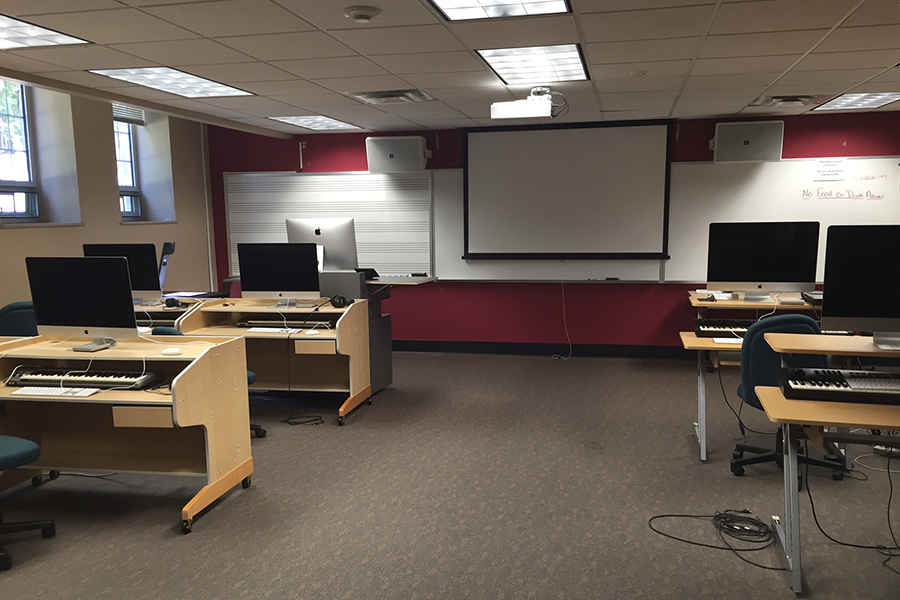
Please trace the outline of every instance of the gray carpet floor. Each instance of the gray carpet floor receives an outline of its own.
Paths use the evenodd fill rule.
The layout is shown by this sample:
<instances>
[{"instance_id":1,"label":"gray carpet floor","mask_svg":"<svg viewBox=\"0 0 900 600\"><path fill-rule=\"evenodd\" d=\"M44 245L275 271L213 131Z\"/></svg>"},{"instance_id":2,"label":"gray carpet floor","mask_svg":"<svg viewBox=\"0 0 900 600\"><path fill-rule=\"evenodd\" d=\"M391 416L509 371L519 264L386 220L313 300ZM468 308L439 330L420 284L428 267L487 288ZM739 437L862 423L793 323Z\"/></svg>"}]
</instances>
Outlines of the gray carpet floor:
<instances>
[{"instance_id":1,"label":"gray carpet floor","mask_svg":"<svg viewBox=\"0 0 900 600\"><path fill-rule=\"evenodd\" d=\"M8 520L53 517L59 534L50 541L31 533L4 538L14 569L0 574L0 598L87 599L123 598L478 599L793 599L786 573L754 567L727 551L691 546L653 533L647 520L657 514L703 514L747 508L767 522L772 514L783 514L782 472L773 464L748 467L745 477L734 477L727 468L731 450L740 437L736 421L723 402L716 375L709 375L709 461L701 465L691 423L696 419L696 370L691 360L522 357L450 354L394 353L394 383L337 427L336 404L310 401L255 400L252 419L268 428L268 436L251 444L256 467L251 488L233 490L198 519L190 536L180 535L180 508L203 483L195 478L121 474L99 479L67 475L36 488L24 484L0 496ZM808 599L900 599L900 577L884 567L877 551L840 547L816 530L807 496L801 497L803 560ZM889 484L886 473L859 468L858 479L832 480L828 470L811 469L808 480L821 525L837 539L866 544L892 544L887 523ZM673 534L709 544L721 544L708 520L662 519L658 526ZM326 422L316 426L282 424L292 410L297 414L321 414ZM783 566L775 547L748 554L750 560L773 567ZM761 413L748 408L743 417L754 430L775 431ZM736 405L737 370L722 373L729 397ZM870 456L867 465L885 467L885 459ZM763 445L773 444L772 437L754 436ZM893 528L900 532L896 509Z\"/></svg>"}]
</instances>

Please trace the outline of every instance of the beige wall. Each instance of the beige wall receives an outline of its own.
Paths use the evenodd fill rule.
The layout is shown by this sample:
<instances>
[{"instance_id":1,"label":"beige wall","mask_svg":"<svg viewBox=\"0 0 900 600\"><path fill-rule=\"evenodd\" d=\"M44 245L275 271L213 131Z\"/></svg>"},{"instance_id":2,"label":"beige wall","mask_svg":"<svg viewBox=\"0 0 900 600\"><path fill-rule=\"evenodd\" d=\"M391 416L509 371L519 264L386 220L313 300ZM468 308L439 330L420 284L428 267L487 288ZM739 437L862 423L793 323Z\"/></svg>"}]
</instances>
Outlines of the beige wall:
<instances>
[{"instance_id":1,"label":"beige wall","mask_svg":"<svg viewBox=\"0 0 900 600\"><path fill-rule=\"evenodd\" d=\"M24 257L29 256L82 256L82 243L155 243L159 252L164 241L175 241L177 251L168 264L166 290L209 290L211 280L207 208L208 198L206 182L207 172L204 148L205 127L198 123L169 117L175 212L176 222L122 224L119 212L111 108L110 103L72 96L71 101L79 197L82 223L62 226L40 224L12 226L4 224L0 227L0 306L13 301L30 299Z\"/></svg>"}]
</instances>

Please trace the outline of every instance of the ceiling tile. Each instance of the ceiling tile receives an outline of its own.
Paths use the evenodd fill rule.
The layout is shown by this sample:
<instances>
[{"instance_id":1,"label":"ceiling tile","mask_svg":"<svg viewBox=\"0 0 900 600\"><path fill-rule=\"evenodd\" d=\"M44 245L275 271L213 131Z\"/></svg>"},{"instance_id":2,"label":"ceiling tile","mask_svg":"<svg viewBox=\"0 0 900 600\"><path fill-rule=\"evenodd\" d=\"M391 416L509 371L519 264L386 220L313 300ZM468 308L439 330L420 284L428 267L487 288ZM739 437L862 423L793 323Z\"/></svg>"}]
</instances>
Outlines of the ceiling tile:
<instances>
[{"instance_id":1,"label":"ceiling tile","mask_svg":"<svg viewBox=\"0 0 900 600\"><path fill-rule=\"evenodd\" d=\"M259 62L245 62L220 65L202 65L183 67L184 71L222 83L234 84L246 82L261 81L294 80L295 76L267 64Z\"/></svg>"},{"instance_id":2,"label":"ceiling tile","mask_svg":"<svg viewBox=\"0 0 900 600\"><path fill-rule=\"evenodd\" d=\"M332 58L279 61L271 61L272 65L301 77L312 79L318 78L368 76L389 74L387 71L368 58L356 55L356 56L336 57Z\"/></svg>"},{"instance_id":3,"label":"ceiling tile","mask_svg":"<svg viewBox=\"0 0 900 600\"><path fill-rule=\"evenodd\" d=\"M721 5L710 30L711 35L781 31L793 31L807 29L829 29L837 25L860 0L795 0L783 1L761 0L750 2L728 2Z\"/></svg>"},{"instance_id":4,"label":"ceiling tile","mask_svg":"<svg viewBox=\"0 0 900 600\"><path fill-rule=\"evenodd\" d=\"M52 79L72 84L99 89L106 89L119 93L122 88L129 88L134 86L125 82L80 70L71 70L69 71L60 71L56 72L42 73L42 76ZM172 97L169 93L166 97Z\"/></svg>"},{"instance_id":5,"label":"ceiling tile","mask_svg":"<svg viewBox=\"0 0 900 600\"><path fill-rule=\"evenodd\" d=\"M854 69L848 70L804 71L794 70L786 74L776 82L780 85L795 84L826 83L849 83L856 84L867 80L879 74L882 71L878 69Z\"/></svg>"},{"instance_id":6,"label":"ceiling tile","mask_svg":"<svg viewBox=\"0 0 900 600\"><path fill-rule=\"evenodd\" d=\"M510 89L505 86L498 86L486 88L454 88L432 89L426 93L448 104L455 102L466 102L470 101L483 102L508 101L516 99L516 97Z\"/></svg>"},{"instance_id":7,"label":"ceiling tile","mask_svg":"<svg viewBox=\"0 0 900 600\"><path fill-rule=\"evenodd\" d=\"M290 105L303 108L314 107L326 107L356 105L361 102L338 93L329 93L327 94L278 95L272 95L271 98Z\"/></svg>"},{"instance_id":8,"label":"ceiling tile","mask_svg":"<svg viewBox=\"0 0 900 600\"><path fill-rule=\"evenodd\" d=\"M858 27L842 27L834 31L816 50L822 52L834 52L868 50L900 48L900 25L882 25L878 26Z\"/></svg>"},{"instance_id":9,"label":"ceiling tile","mask_svg":"<svg viewBox=\"0 0 900 600\"><path fill-rule=\"evenodd\" d=\"M644 40L697 36L706 34L708 25L713 13L714 5L683 7L583 15L581 20L585 37L589 42L602 42Z\"/></svg>"},{"instance_id":10,"label":"ceiling tile","mask_svg":"<svg viewBox=\"0 0 900 600\"><path fill-rule=\"evenodd\" d=\"M196 38L197 34L173 25L133 8L111 10L67 13L35 16L29 19L30 22L53 29L60 32L99 44L187 39Z\"/></svg>"},{"instance_id":11,"label":"ceiling tile","mask_svg":"<svg viewBox=\"0 0 900 600\"><path fill-rule=\"evenodd\" d=\"M122 68L154 66L153 62L138 58L116 50L91 44L89 45L40 47L18 50L10 52L72 69L82 70L93 69Z\"/></svg>"},{"instance_id":12,"label":"ceiling tile","mask_svg":"<svg viewBox=\"0 0 900 600\"><path fill-rule=\"evenodd\" d=\"M124 83L124 86L115 88L109 87L105 88L107 91L128 96L137 99L154 101L179 98L179 96L151 88L130 84L109 78L105 78L112 82Z\"/></svg>"},{"instance_id":13,"label":"ceiling tile","mask_svg":"<svg viewBox=\"0 0 900 600\"><path fill-rule=\"evenodd\" d=\"M266 117L307 116L311 116L312 113L305 111L294 106L283 104L277 105L273 105L266 107L254 108L250 107L246 108L240 108L232 107L243 113L251 116L260 117Z\"/></svg>"},{"instance_id":14,"label":"ceiling tile","mask_svg":"<svg viewBox=\"0 0 900 600\"><path fill-rule=\"evenodd\" d=\"M668 111L652 110L625 110L617 111L603 110L603 120L613 122L620 121L668 118Z\"/></svg>"},{"instance_id":15,"label":"ceiling tile","mask_svg":"<svg viewBox=\"0 0 900 600\"><path fill-rule=\"evenodd\" d=\"M818 83L814 84L794 84L778 85L772 86L759 94L761 96L778 96L799 95L822 96L835 96L849 91L853 86L853 84L841 83Z\"/></svg>"},{"instance_id":16,"label":"ceiling tile","mask_svg":"<svg viewBox=\"0 0 900 600\"><path fill-rule=\"evenodd\" d=\"M872 79L872 82L900 82L900 68L896 68L883 72Z\"/></svg>"},{"instance_id":17,"label":"ceiling tile","mask_svg":"<svg viewBox=\"0 0 900 600\"><path fill-rule=\"evenodd\" d=\"M794 70L819 70L873 68L893 68L900 60L900 49L888 50L865 51L855 52L819 53L810 54L794 67Z\"/></svg>"},{"instance_id":18,"label":"ceiling tile","mask_svg":"<svg viewBox=\"0 0 900 600\"><path fill-rule=\"evenodd\" d=\"M761 85L768 86L777 80L782 75L781 71L776 73L734 74L699 76L693 75L689 77L685 85L685 89L699 89L741 87L755 85Z\"/></svg>"},{"instance_id":19,"label":"ceiling tile","mask_svg":"<svg viewBox=\"0 0 900 600\"><path fill-rule=\"evenodd\" d=\"M515 19L493 19L451 22L447 26L449 30L471 49L486 49L537 46L576 43L580 41L573 15L556 15L555 16L523 18Z\"/></svg>"},{"instance_id":20,"label":"ceiling tile","mask_svg":"<svg viewBox=\"0 0 900 600\"><path fill-rule=\"evenodd\" d=\"M336 29L360 29L443 23L443 19L419 0L381 0L371 3L381 9L381 14L367 24L358 24L344 15L344 8L355 3L352 2L341 3L319 0L277 0L281 6L299 15L317 27L328 31Z\"/></svg>"},{"instance_id":21,"label":"ceiling tile","mask_svg":"<svg viewBox=\"0 0 900 600\"><path fill-rule=\"evenodd\" d=\"M844 23L845 26L859 26L893 24L900 24L900 6L896 0L866 0Z\"/></svg>"},{"instance_id":22,"label":"ceiling tile","mask_svg":"<svg viewBox=\"0 0 900 600\"><path fill-rule=\"evenodd\" d=\"M608 80L649 77L682 77L691 72L692 60L673 60L671 61L630 63L609 65L591 65L590 70L591 77L596 80Z\"/></svg>"},{"instance_id":23,"label":"ceiling tile","mask_svg":"<svg viewBox=\"0 0 900 600\"><path fill-rule=\"evenodd\" d=\"M463 117L452 119L417 119L414 124L422 126L428 129L439 130L459 128L475 127L477 123L474 119Z\"/></svg>"},{"instance_id":24,"label":"ceiling tile","mask_svg":"<svg viewBox=\"0 0 900 600\"><path fill-rule=\"evenodd\" d=\"M63 3L59 0L3 0L0 10L3 14L28 20L27 15L34 15L72 11L83 11L122 8L122 3L114 0L67 0Z\"/></svg>"},{"instance_id":25,"label":"ceiling tile","mask_svg":"<svg viewBox=\"0 0 900 600\"><path fill-rule=\"evenodd\" d=\"M503 82L491 71L484 71L480 72L441 73L429 74L405 74L403 78L415 87L422 89L430 88L491 87L504 86Z\"/></svg>"},{"instance_id":26,"label":"ceiling tile","mask_svg":"<svg viewBox=\"0 0 900 600\"><path fill-rule=\"evenodd\" d=\"M723 35L715 35L707 37L698 57L707 58L765 56L788 54L803 54L813 49L819 41L823 39L829 30L816 29L814 30Z\"/></svg>"},{"instance_id":27,"label":"ceiling tile","mask_svg":"<svg viewBox=\"0 0 900 600\"><path fill-rule=\"evenodd\" d=\"M330 93L328 90L311 82L299 79L292 79L288 80L282 80L251 82L246 82L241 85L242 89L258 95L262 95L271 97L279 95L299 95L326 94Z\"/></svg>"},{"instance_id":28,"label":"ceiling tile","mask_svg":"<svg viewBox=\"0 0 900 600\"><path fill-rule=\"evenodd\" d=\"M637 41L590 43L585 45L586 60L591 64L602 64L632 62L645 62L665 60L691 59L695 58L703 43L703 37L692 37Z\"/></svg>"},{"instance_id":29,"label":"ceiling tile","mask_svg":"<svg viewBox=\"0 0 900 600\"><path fill-rule=\"evenodd\" d=\"M594 82L598 90L602 92L630 92L647 91L680 90L685 81L685 77L656 77L649 75L642 77L630 77L625 79L605 80L595 80Z\"/></svg>"},{"instance_id":30,"label":"ceiling tile","mask_svg":"<svg viewBox=\"0 0 900 600\"><path fill-rule=\"evenodd\" d=\"M336 38L363 55L416 53L421 52L423 48L436 52L464 50L464 46L442 25L425 25L419 26L342 30L331 32Z\"/></svg>"},{"instance_id":31,"label":"ceiling tile","mask_svg":"<svg viewBox=\"0 0 900 600\"><path fill-rule=\"evenodd\" d=\"M36 58L39 54L29 52L28 56L23 56L7 51L5 52L0 52L0 67L30 73L38 73L60 71L60 66L43 61Z\"/></svg>"},{"instance_id":32,"label":"ceiling tile","mask_svg":"<svg viewBox=\"0 0 900 600\"><path fill-rule=\"evenodd\" d=\"M799 59L801 55L790 55L786 56L778 56L730 58L698 59L691 72L691 76L726 75L746 73L762 73L778 71L783 71L789 68Z\"/></svg>"},{"instance_id":33,"label":"ceiling tile","mask_svg":"<svg viewBox=\"0 0 900 600\"><path fill-rule=\"evenodd\" d=\"M110 45L110 47L128 54L140 57L159 65L172 66L233 63L253 61L251 57L208 39L195 39L191 40Z\"/></svg>"},{"instance_id":34,"label":"ceiling tile","mask_svg":"<svg viewBox=\"0 0 900 600\"><path fill-rule=\"evenodd\" d=\"M375 55L370 58L392 72L398 74L429 73L475 71L483 71L487 68L482 60L466 51L443 52L412 54Z\"/></svg>"},{"instance_id":35,"label":"ceiling tile","mask_svg":"<svg viewBox=\"0 0 900 600\"><path fill-rule=\"evenodd\" d=\"M321 79L313 80L319 85L332 91L350 93L370 91L409 89L412 86L405 80L393 75L386 75L382 76Z\"/></svg>"},{"instance_id":36,"label":"ceiling tile","mask_svg":"<svg viewBox=\"0 0 900 600\"><path fill-rule=\"evenodd\" d=\"M751 87L722 88L698 89L685 89L680 96L680 100L694 100L703 99L726 100L734 100L744 98L748 98L752 100L762 95L765 90L765 86L755 86ZM765 95L771 95L767 90Z\"/></svg>"},{"instance_id":37,"label":"ceiling tile","mask_svg":"<svg viewBox=\"0 0 900 600\"><path fill-rule=\"evenodd\" d=\"M151 14L169 22L207 37L231 36L310 31L314 27L299 17L269 0L221 0L221 1L161 6L145 9Z\"/></svg>"},{"instance_id":38,"label":"ceiling tile","mask_svg":"<svg viewBox=\"0 0 900 600\"><path fill-rule=\"evenodd\" d=\"M579 13L584 13L607 12L675 7L694 6L699 4L703 4L702 0L570 0L574 10ZM711 1L706 4L713 4Z\"/></svg>"},{"instance_id":39,"label":"ceiling tile","mask_svg":"<svg viewBox=\"0 0 900 600\"><path fill-rule=\"evenodd\" d=\"M198 99L199 102L222 108L237 110L241 110L253 108L287 108L287 105L269 98L258 96L240 96L236 97L206 98Z\"/></svg>"},{"instance_id":40,"label":"ceiling tile","mask_svg":"<svg viewBox=\"0 0 900 600\"><path fill-rule=\"evenodd\" d=\"M415 103L389 104L381 105L379 108L385 112L393 114L409 120L416 120L420 118L449 119L461 118L461 112L441 102L435 101L428 102Z\"/></svg>"},{"instance_id":41,"label":"ceiling tile","mask_svg":"<svg viewBox=\"0 0 900 600\"><path fill-rule=\"evenodd\" d=\"M291 33L217 38L219 42L263 61L284 60L346 56L356 55L356 52L321 31Z\"/></svg>"},{"instance_id":42,"label":"ceiling tile","mask_svg":"<svg viewBox=\"0 0 900 600\"><path fill-rule=\"evenodd\" d=\"M604 111L609 110L663 110L668 111L673 104L676 98L676 92L643 92L639 93L600 93L600 103Z\"/></svg>"}]
</instances>

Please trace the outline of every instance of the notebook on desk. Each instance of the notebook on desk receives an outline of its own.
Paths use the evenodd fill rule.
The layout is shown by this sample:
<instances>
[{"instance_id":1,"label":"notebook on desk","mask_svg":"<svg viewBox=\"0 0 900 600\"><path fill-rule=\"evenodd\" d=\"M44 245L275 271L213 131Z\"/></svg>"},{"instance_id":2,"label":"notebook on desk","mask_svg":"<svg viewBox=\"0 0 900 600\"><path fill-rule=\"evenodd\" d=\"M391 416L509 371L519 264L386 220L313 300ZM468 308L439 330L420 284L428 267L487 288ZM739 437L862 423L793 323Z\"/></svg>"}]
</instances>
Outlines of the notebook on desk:
<instances>
[{"instance_id":1,"label":"notebook on desk","mask_svg":"<svg viewBox=\"0 0 900 600\"><path fill-rule=\"evenodd\" d=\"M823 291L802 291L801 294L802 298L811 304L815 306L821 306L823 302Z\"/></svg>"}]
</instances>

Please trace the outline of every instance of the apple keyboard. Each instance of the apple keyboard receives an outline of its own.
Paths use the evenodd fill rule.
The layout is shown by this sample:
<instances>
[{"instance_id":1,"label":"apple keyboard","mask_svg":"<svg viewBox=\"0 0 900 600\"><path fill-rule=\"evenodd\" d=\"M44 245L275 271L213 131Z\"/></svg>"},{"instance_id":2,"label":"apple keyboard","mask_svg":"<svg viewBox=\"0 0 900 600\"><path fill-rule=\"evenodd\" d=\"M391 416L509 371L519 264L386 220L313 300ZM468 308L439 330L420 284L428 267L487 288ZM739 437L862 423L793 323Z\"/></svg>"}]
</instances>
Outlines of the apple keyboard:
<instances>
[{"instance_id":1,"label":"apple keyboard","mask_svg":"<svg viewBox=\"0 0 900 600\"><path fill-rule=\"evenodd\" d=\"M300 332L302 330L295 328L287 328L265 327L251 327L246 330L252 333L285 333L289 334L296 333Z\"/></svg>"},{"instance_id":2,"label":"apple keyboard","mask_svg":"<svg viewBox=\"0 0 900 600\"><path fill-rule=\"evenodd\" d=\"M20 396L41 396L64 397L83 397L90 396L100 391L99 388L70 387L50 386L46 387L36 386L29 386L20 388L12 392L11 395Z\"/></svg>"},{"instance_id":3,"label":"apple keyboard","mask_svg":"<svg viewBox=\"0 0 900 600\"><path fill-rule=\"evenodd\" d=\"M713 341L718 344L734 344L738 345L743 343L743 338L735 337L714 337Z\"/></svg>"}]
</instances>

